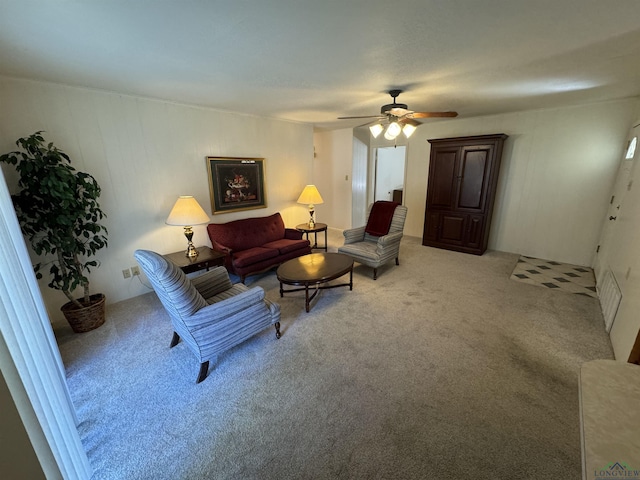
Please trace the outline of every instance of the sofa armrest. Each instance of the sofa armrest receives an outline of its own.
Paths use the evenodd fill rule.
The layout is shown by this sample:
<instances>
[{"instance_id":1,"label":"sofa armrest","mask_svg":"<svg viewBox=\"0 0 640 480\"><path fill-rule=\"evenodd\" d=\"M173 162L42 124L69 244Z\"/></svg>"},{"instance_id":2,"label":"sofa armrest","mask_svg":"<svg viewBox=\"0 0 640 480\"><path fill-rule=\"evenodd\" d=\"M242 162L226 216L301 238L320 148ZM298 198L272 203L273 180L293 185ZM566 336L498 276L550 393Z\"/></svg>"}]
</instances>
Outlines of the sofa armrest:
<instances>
[{"instance_id":1,"label":"sofa armrest","mask_svg":"<svg viewBox=\"0 0 640 480\"><path fill-rule=\"evenodd\" d=\"M349 244L362 241L364 240L365 226L360 226L362 227L358 227L344 230L343 234L345 238L345 244Z\"/></svg>"},{"instance_id":2,"label":"sofa armrest","mask_svg":"<svg viewBox=\"0 0 640 480\"><path fill-rule=\"evenodd\" d=\"M211 239L213 249L222 253L226 255L230 255L232 253L232 249L220 243L213 239Z\"/></svg>"},{"instance_id":3,"label":"sofa armrest","mask_svg":"<svg viewBox=\"0 0 640 480\"><path fill-rule=\"evenodd\" d=\"M303 232L297 231L299 230L289 228L285 228L285 234L284 238L287 239L294 240L298 240L302 239L303 235Z\"/></svg>"},{"instance_id":4,"label":"sofa armrest","mask_svg":"<svg viewBox=\"0 0 640 480\"><path fill-rule=\"evenodd\" d=\"M232 285L226 268L221 266L214 268L208 272L190 279L193 285L200 294L206 299L210 298L224 291L229 289Z\"/></svg>"}]
</instances>

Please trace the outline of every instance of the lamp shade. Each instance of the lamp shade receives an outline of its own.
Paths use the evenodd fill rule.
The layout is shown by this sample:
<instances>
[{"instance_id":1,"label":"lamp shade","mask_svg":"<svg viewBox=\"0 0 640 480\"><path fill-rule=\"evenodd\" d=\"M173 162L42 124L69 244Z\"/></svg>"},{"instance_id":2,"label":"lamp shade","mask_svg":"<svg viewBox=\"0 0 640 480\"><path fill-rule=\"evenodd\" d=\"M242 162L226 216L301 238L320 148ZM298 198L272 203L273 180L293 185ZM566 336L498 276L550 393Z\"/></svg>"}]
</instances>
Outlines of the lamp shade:
<instances>
[{"instance_id":1,"label":"lamp shade","mask_svg":"<svg viewBox=\"0 0 640 480\"><path fill-rule=\"evenodd\" d=\"M409 138L415 131L417 127L408 123L407 124L406 123L402 129L402 133L403 132L406 138Z\"/></svg>"},{"instance_id":2,"label":"lamp shade","mask_svg":"<svg viewBox=\"0 0 640 480\"><path fill-rule=\"evenodd\" d=\"M402 131L400 126L397 122L393 121L395 122L390 123L386 130L385 135L384 133L384 138L388 140L392 140L396 138L401 132Z\"/></svg>"},{"instance_id":3,"label":"lamp shade","mask_svg":"<svg viewBox=\"0 0 640 480\"><path fill-rule=\"evenodd\" d=\"M377 138L384 129L384 128L380 122L369 127L371 133L374 138Z\"/></svg>"},{"instance_id":4,"label":"lamp shade","mask_svg":"<svg viewBox=\"0 0 640 480\"><path fill-rule=\"evenodd\" d=\"M314 204L320 204L324 203L322 198L318 190L315 185L306 185L304 189L298 198L297 203L313 205Z\"/></svg>"},{"instance_id":5,"label":"lamp shade","mask_svg":"<svg viewBox=\"0 0 640 480\"><path fill-rule=\"evenodd\" d=\"M205 212L193 196L180 196L174 205L165 223L169 225L184 226L188 226L208 223L210 219L209 215Z\"/></svg>"}]
</instances>

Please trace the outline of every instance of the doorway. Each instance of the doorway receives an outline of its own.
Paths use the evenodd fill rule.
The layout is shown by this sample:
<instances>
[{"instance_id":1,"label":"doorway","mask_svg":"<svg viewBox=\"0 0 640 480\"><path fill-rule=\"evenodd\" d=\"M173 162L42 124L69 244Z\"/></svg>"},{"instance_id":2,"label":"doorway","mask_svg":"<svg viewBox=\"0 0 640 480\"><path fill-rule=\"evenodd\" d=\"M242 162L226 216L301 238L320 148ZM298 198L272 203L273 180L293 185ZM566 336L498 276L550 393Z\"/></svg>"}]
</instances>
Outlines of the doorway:
<instances>
[{"instance_id":1,"label":"doorway","mask_svg":"<svg viewBox=\"0 0 640 480\"><path fill-rule=\"evenodd\" d=\"M375 162L374 201L382 200L395 201L402 204L405 179L406 146L399 146L395 147L377 147L374 154Z\"/></svg>"}]
</instances>

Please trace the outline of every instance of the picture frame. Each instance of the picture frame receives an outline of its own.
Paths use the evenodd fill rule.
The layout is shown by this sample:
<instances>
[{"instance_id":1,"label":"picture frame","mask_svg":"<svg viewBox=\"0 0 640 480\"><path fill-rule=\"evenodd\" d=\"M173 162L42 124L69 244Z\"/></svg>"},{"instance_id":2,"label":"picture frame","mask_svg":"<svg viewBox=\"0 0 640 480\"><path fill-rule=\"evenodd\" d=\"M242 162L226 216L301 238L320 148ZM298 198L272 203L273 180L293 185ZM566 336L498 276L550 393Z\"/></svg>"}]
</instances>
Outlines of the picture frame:
<instances>
[{"instance_id":1,"label":"picture frame","mask_svg":"<svg viewBox=\"0 0 640 480\"><path fill-rule=\"evenodd\" d=\"M264 158L222 157L214 157L206 156L210 191L212 213L217 214L261 208L266 208Z\"/></svg>"}]
</instances>

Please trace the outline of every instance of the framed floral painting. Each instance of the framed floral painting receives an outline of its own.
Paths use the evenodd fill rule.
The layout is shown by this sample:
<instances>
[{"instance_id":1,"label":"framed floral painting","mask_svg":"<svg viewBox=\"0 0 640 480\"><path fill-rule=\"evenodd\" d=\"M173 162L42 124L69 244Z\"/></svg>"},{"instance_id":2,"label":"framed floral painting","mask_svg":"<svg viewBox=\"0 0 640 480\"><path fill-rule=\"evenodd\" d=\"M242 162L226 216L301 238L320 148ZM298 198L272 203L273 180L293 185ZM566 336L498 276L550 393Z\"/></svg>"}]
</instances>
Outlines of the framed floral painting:
<instances>
[{"instance_id":1,"label":"framed floral painting","mask_svg":"<svg viewBox=\"0 0 640 480\"><path fill-rule=\"evenodd\" d=\"M264 158L218 157L206 157L209 181L212 213L217 214L235 211L263 208L267 207L265 195Z\"/></svg>"}]
</instances>

